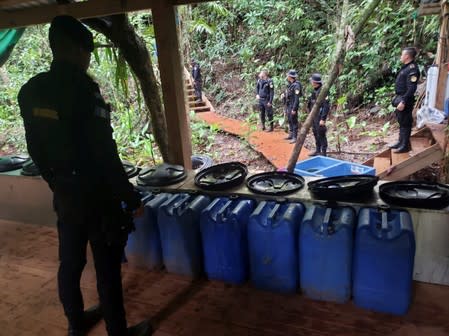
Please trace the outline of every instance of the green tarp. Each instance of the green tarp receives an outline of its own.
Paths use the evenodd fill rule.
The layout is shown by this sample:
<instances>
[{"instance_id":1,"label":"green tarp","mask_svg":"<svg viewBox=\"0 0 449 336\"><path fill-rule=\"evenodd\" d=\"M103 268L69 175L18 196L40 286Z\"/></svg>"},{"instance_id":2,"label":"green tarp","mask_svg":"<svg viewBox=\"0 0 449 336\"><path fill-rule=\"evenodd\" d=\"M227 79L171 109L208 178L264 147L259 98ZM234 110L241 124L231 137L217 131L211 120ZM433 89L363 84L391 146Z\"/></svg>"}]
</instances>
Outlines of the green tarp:
<instances>
[{"instance_id":1,"label":"green tarp","mask_svg":"<svg viewBox=\"0 0 449 336\"><path fill-rule=\"evenodd\" d=\"M5 63L13 49L15 45L18 41L22 35L25 29L26 28L22 28L18 29L14 29L0 30L0 66L1 66Z\"/></svg>"}]
</instances>

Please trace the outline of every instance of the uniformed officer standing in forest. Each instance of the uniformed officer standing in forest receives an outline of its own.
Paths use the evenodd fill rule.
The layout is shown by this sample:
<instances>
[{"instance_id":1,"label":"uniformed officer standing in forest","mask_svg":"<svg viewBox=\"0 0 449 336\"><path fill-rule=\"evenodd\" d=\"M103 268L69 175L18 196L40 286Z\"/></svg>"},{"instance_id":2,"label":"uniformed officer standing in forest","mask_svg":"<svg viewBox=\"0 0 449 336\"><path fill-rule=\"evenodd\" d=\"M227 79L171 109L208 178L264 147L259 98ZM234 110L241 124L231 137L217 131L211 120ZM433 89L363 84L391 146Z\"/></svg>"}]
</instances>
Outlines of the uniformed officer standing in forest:
<instances>
[{"instance_id":1,"label":"uniformed officer standing in forest","mask_svg":"<svg viewBox=\"0 0 449 336\"><path fill-rule=\"evenodd\" d=\"M405 153L411 150L410 138L413 121L412 113L415 101L415 94L420 74L418 66L415 61L415 58L417 53L415 48L411 47L403 48L400 58L401 63L404 63L397 76L395 84L395 97L392 102L392 105L396 108L395 112L397 120L400 126L398 142L390 146L390 148L397 149L395 153Z\"/></svg>"},{"instance_id":2,"label":"uniformed officer standing in forest","mask_svg":"<svg viewBox=\"0 0 449 336\"><path fill-rule=\"evenodd\" d=\"M273 122L273 109L272 105L274 96L274 87L272 79L269 76L268 71L264 69L260 72L256 87L256 98L258 99L260 115L260 118L262 126L262 130L266 130L265 124L266 116L268 119L269 124L267 132L272 132L274 127Z\"/></svg>"},{"instance_id":3,"label":"uniformed officer standing in forest","mask_svg":"<svg viewBox=\"0 0 449 336\"><path fill-rule=\"evenodd\" d=\"M325 124L328 114L330 106L328 98L326 97L319 109L318 113L313 120L312 129L316 144L316 150L308 155L313 156L319 155L326 156L328 144L326 135L327 129ZM310 82L313 88L313 90L307 101L307 109L310 114L314 105L320 93L322 86L322 82L321 75L315 72L310 78Z\"/></svg>"},{"instance_id":4,"label":"uniformed officer standing in forest","mask_svg":"<svg viewBox=\"0 0 449 336\"><path fill-rule=\"evenodd\" d=\"M197 103L202 102L202 79L201 70L199 65L196 61L192 59L191 64L191 73L194 83L194 90L195 100Z\"/></svg>"},{"instance_id":5,"label":"uniformed officer standing in forest","mask_svg":"<svg viewBox=\"0 0 449 336\"><path fill-rule=\"evenodd\" d=\"M300 99L302 92L301 84L297 80L298 75L296 70L290 70L287 75L288 86L285 99L286 105L285 113L287 114L288 123L289 125L289 135L286 139L291 143L295 143L297 138L298 132L298 115L300 104Z\"/></svg>"},{"instance_id":6,"label":"uniformed officer standing in forest","mask_svg":"<svg viewBox=\"0 0 449 336\"><path fill-rule=\"evenodd\" d=\"M86 74L94 47L92 33L82 24L71 16L58 16L53 19L49 32L49 42L54 57L49 72L41 73L31 79L21 88L18 98L26 132L28 151L53 192L59 240L59 251L58 292L69 324L68 335L73 336L85 335L103 316L109 336L152 335L152 326L146 321L127 329L123 299L121 277L121 261L128 234L132 229L132 214L142 213L140 196L129 182L118 155L110 124L110 107L103 99L97 84ZM95 264L100 305L85 311L80 285L81 274L86 263L86 249L89 241Z\"/></svg>"}]
</instances>

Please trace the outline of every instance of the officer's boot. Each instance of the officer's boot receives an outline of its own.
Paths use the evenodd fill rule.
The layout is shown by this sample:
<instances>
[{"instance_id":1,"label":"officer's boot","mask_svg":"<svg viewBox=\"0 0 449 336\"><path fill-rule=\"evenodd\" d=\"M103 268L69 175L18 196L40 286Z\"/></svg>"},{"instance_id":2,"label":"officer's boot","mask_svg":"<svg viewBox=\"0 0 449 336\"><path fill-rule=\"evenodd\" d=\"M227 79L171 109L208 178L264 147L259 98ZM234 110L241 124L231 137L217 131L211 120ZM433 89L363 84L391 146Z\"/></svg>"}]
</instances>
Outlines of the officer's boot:
<instances>
[{"instance_id":1,"label":"officer's boot","mask_svg":"<svg viewBox=\"0 0 449 336\"><path fill-rule=\"evenodd\" d=\"M128 328L126 336L148 336L152 335L154 331L149 320L145 320L141 322L140 323Z\"/></svg>"},{"instance_id":2,"label":"officer's boot","mask_svg":"<svg viewBox=\"0 0 449 336\"><path fill-rule=\"evenodd\" d=\"M308 156L315 156L320 155L321 151L320 153L321 146L317 141L316 144L316 150L313 152L308 154Z\"/></svg>"},{"instance_id":3,"label":"officer's boot","mask_svg":"<svg viewBox=\"0 0 449 336\"><path fill-rule=\"evenodd\" d=\"M327 148L326 146L322 146L321 151L321 155L326 157L327 155Z\"/></svg>"},{"instance_id":4,"label":"officer's boot","mask_svg":"<svg viewBox=\"0 0 449 336\"><path fill-rule=\"evenodd\" d=\"M296 143L297 137L297 133L292 133L292 137L290 141L288 142L291 144L292 144Z\"/></svg>"},{"instance_id":5,"label":"officer's boot","mask_svg":"<svg viewBox=\"0 0 449 336\"><path fill-rule=\"evenodd\" d=\"M402 134L402 140L403 140L401 144L395 152L396 153L406 153L410 151L411 149L410 141L411 129L409 128L405 128L401 127L400 130L400 131Z\"/></svg>"},{"instance_id":6,"label":"officer's boot","mask_svg":"<svg viewBox=\"0 0 449 336\"><path fill-rule=\"evenodd\" d=\"M292 133L289 129L288 134L288 136L283 139L285 140L291 140L293 138Z\"/></svg>"},{"instance_id":7,"label":"officer's boot","mask_svg":"<svg viewBox=\"0 0 449 336\"><path fill-rule=\"evenodd\" d=\"M81 328L74 327L70 325L69 326L68 332L68 336L83 336L87 335L87 332L93 328L102 318L102 313L100 305L96 305L91 307L84 311L83 320L83 324Z\"/></svg>"},{"instance_id":8,"label":"officer's boot","mask_svg":"<svg viewBox=\"0 0 449 336\"><path fill-rule=\"evenodd\" d=\"M267 132L273 132L274 128L273 123L273 121L270 121L269 126L269 130L268 128Z\"/></svg>"},{"instance_id":9,"label":"officer's boot","mask_svg":"<svg viewBox=\"0 0 449 336\"><path fill-rule=\"evenodd\" d=\"M392 149L396 149L400 147L400 146L402 142L403 134L400 130L399 134L399 138L397 142L393 144L388 146L388 147Z\"/></svg>"}]
</instances>

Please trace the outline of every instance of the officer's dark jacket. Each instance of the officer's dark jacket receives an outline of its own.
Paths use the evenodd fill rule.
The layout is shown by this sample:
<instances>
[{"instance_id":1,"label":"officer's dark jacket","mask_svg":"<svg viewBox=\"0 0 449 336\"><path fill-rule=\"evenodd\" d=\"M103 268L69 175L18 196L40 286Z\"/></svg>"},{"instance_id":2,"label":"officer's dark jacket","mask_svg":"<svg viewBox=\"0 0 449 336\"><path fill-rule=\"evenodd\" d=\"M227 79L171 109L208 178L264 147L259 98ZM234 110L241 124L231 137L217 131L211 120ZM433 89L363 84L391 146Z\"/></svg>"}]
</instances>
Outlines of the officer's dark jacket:
<instances>
[{"instance_id":1,"label":"officer's dark jacket","mask_svg":"<svg viewBox=\"0 0 449 336\"><path fill-rule=\"evenodd\" d=\"M396 96L397 95L402 97L402 102L409 103L413 102L415 93L417 88L417 84L420 76L418 65L413 61L413 62L403 65L400 70L396 78L395 87Z\"/></svg>"},{"instance_id":2,"label":"officer's dark jacket","mask_svg":"<svg viewBox=\"0 0 449 336\"><path fill-rule=\"evenodd\" d=\"M325 121L327 118L330 108L330 106L328 98L326 97L321 106L318 114L316 118L314 119L318 120L322 120ZM314 88L314 89L308 99L307 104L307 108L309 112L310 113L320 93L322 86L317 87L319 88Z\"/></svg>"},{"instance_id":3,"label":"officer's dark jacket","mask_svg":"<svg viewBox=\"0 0 449 336\"><path fill-rule=\"evenodd\" d=\"M200 65L195 64L192 68L192 72L191 72L193 80L196 82L200 82L202 79L201 70L199 66Z\"/></svg>"},{"instance_id":4,"label":"officer's dark jacket","mask_svg":"<svg viewBox=\"0 0 449 336\"><path fill-rule=\"evenodd\" d=\"M39 74L31 79L21 88L18 98L26 132L26 137L29 154L50 186L61 176L78 180L80 184L104 199L109 198L126 202L129 209L137 208L140 203L138 195L134 190L128 179L118 155L116 144L112 136L112 129L110 123L110 109L101 96L98 85L86 74L76 66L66 62L54 61L49 72Z\"/></svg>"},{"instance_id":5,"label":"officer's dark jacket","mask_svg":"<svg viewBox=\"0 0 449 336\"><path fill-rule=\"evenodd\" d=\"M260 99L264 99L268 103L272 104L274 96L274 86L273 82L271 78L265 79L267 80L259 79L257 82L256 91L257 95L259 95Z\"/></svg>"},{"instance_id":6,"label":"officer's dark jacket","mask_svg":"<svg viewBox=\"0 0 449 336\"><path fill-rule=\"evenodd\" d=\"M300 99L302 91L301 86L301 84L297 81L294 82L290 83L287 90L287 95L286 99L287 107L290 111L288 112L293 111L297 112L299 108Z\"/></svg>"}]
</instances>

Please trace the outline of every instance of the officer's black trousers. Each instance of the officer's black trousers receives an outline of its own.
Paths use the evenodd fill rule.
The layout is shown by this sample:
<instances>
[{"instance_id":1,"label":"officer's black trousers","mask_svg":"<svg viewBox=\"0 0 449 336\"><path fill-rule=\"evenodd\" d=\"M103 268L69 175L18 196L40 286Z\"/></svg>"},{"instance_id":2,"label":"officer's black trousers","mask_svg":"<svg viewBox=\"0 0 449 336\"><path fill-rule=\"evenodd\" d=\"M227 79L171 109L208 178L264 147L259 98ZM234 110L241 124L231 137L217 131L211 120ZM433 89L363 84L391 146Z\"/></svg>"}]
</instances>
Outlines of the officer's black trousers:
<instances>
[{"instance_id":1,"label":"officer's black trousers","mask_svg":"<svg viewBox=\"0 0 449 336\"><path fill-rule=\"evenodd\" d=\"M403 111L400 111L396 109L395 114L400 127L400 132L402 136L400 136L401 142L399 145L400 147L409 143L410 136L413 123L413 118L412 113L413 111L414 101L413 101L406 103L405 107Z\"/></svg>"},{"instance_id":2,"label":"officer's black trousers","mask_svg":"<svg viewBox=\"0 0 449 336\"><path fill-rule=\"evenodd\" d=\"M194 91L195 99L201 99L202 101L202 82L200 81L195 81L194 84Z\"/></svg>"},{"instance_id":3,"label":"officer's black trousers","mask_svg":"<svg viewBox=\"0 0 449 336\"><path fill-rule=\"evenodd\" d=\"M268 103L266 99L259 99L259 104L260 118L262 126L265 127L266 118L268 118L269 125L267 126L272 127L273 123L273 110L272 106L267 106L267 102Z\"/></svg>"},{"instance_id":4,"label":"officer's black trousers","mask_svg":"<svg viewBox=\"0 0 449 336\"><path fill-rule=\"evenodd\" d=\"M319 120L317 120L313 122L313 127L312 127L314 138L315 136L316 148L316 152L326 154L327 149L328 145L326 134L327 130L326 126L320 126L319 124Z\"/></svg>"},{"instance_id":5,"label":"officer's black trousers","mask_svg":"<svg viewBox=\"0 0 449 336\"><path fill-rule=\"evenodd\" d=\"M86 253L87 245L89 241L93 255L97 279L97 288L105 322L110 336L126 335L126 320L123 299L121 277L121 264L124 247L122 243L114 244L107 244L102 228L104 223L102 211L98 204L97 200L92 199L72 183L60 182L54 185L54 203L58 218L59 251L60 263L58 274L58 284L59 296L69 323L75 329L82 329L82 320L84 305L80 287L80 281L82 272L86 263Z\"/></svg>"},{"instance_id":6,"label":"officer's black trousers","mask_svg":"<svg viewBox=\"0 0 449 336\"><path fill-rule=\"evenodd\" d=\"M290 109L287 113L289 127L289 131L293 138L294 139L298 138L297 137L299 124L298 123L298 112L293 115L291 112L291 110Z\"/></svg>"},{"instance_id":7,"label":"officer's black trousers","mask_svg":"<svg viewBox=\"0 0 449 336\"><path fill-rule=\"evenodd\" d=\"M411 129L413 124L413 118L412 114L413 108L413 102L409 103L407 103L403 111L399 111L397 110L395 111L396 117L400 127L409 128Z\"/></svg>"}]
</instances>

